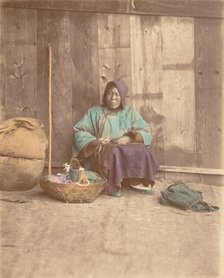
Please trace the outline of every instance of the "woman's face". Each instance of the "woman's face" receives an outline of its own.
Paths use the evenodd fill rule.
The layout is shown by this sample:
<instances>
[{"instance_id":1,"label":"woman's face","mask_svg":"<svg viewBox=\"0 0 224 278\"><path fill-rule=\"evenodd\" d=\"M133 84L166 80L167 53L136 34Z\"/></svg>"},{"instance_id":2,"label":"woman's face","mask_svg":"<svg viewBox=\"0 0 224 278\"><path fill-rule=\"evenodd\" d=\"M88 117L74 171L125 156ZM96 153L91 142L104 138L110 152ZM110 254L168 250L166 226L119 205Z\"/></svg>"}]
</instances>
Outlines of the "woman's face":
<instances>
[{"instance_id":1,"label":"woman's face","mask_svg":"<svg viewBox=\"0 0 224 278\"><path fill-rule=\"evenodd\" d=\"M118 89L114 86L113 86L109 88L106 94L105 98L106 106L110 109L116 109L120 107L121 103L121 99Z\"/></svg>"}]
</instances>

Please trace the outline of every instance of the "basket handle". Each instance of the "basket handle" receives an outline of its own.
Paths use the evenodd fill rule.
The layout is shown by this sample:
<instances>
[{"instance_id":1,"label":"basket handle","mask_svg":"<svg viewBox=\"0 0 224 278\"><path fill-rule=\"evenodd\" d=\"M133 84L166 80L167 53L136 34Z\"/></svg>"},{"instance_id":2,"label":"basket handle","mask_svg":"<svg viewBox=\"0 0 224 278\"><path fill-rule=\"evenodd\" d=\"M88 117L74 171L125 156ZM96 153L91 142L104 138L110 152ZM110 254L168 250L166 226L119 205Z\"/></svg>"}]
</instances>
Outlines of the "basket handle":
<instances>
[{"instance_id":1,"label":"basket handle","mask_svg":"<svg viewBox=\"0 0 224 278\"><path fill-rule=\"evenodd\" d=\"M77 169L82 168L82 167L78 159L76 158L71 158L70 163L69 161L70 166L74 169Z\"/></svg>"}]
</instances>

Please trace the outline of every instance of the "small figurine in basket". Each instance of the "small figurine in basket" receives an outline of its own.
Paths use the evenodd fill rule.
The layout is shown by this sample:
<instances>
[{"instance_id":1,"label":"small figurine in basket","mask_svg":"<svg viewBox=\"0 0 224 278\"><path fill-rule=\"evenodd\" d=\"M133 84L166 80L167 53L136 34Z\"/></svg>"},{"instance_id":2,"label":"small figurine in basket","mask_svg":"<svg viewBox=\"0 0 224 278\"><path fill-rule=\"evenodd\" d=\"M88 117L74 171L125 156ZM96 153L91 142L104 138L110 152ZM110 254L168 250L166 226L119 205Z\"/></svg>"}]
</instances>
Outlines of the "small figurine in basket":
<instances>
[{"instance_id":1,"label":"small figurine in basket","mask_svg":"<svg viewBox=\"0 0 224 278\"><path fill-rule=\"evenodd\" d=\"M122 182L127 182L133 185L142 184L146 187L154 185L154 181L158 166L151 153L149 147L152 141L152 136L150 128L148 124L137 111L125 104L125 100L129 89L123 80L118 79L107 83L102 100L102 105L95 106L89 109L84 116L74 127L74 136L73 157L78 159L85 168L98 173L107 180L107 191L109 195L119 197L122 195Z\"/></svg>"}]
</instances>

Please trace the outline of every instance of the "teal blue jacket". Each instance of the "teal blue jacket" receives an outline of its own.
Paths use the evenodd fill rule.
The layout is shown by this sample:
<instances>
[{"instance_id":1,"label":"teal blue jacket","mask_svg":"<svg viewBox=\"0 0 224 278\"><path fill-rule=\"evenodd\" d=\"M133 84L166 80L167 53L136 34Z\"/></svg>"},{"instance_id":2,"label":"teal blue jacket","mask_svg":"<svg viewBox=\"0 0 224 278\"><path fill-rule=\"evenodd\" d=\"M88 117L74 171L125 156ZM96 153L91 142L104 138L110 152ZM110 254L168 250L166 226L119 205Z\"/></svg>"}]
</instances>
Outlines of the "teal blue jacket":
<instances>
[{"instance_id":1,"label":"teal blue jacket","mask_svg":"<svg viewBox=\"0 0 224 278\"><path fill-rule=\"evenodd\" d=\"M147 122L142 118L140 114L131 107L126 106L118 112L114 112L110 110L103 106L95 106L90 108L81 120L73 127L74 131L74 138L73 157L76 157L85 146L89 143L94 140L98 140L102 138L112 141L117 139L131 131L133 131L141 134L143 138L145 145L150 145L152 140L152 134L149 126Z\"/></svg>"}]
</instances>

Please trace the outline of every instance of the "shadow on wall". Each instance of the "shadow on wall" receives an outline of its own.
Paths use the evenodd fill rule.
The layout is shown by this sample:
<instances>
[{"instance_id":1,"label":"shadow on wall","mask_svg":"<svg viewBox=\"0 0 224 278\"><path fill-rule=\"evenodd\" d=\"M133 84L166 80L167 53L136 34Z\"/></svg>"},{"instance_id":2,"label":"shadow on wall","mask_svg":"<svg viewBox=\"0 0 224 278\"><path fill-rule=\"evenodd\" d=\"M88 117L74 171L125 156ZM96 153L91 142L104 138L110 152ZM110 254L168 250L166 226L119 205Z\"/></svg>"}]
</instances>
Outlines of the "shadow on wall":
<instances>
[{"instance_id":1,"label":"shadow on wall","mask_svg":"<svg viewBox=\"0 0 224 278\"><path fill-rule=\"evenodd\" d=\"M156 112L153 107L148 108L148 109L147 113L143 112L143 108L141 112L143 115L146 114L148 115L148 121L152 132L153 138L153 140L151 148L152 152L160 165L185 166L195 166L196 164L196 153L194 152L190 152L179 147L174 145L170 146L168 147L170 148L165 148L164 141L164 127L163 129L165 118L163 115L156 113Z\"/></svg>"},{"instance_id":2,"label":"shadow on wall","mask_svg":"<svg viewBox=\"0 0 224 278\"><path fill-rule=\"evenodd\" d=\"M151 107L147 108L147 113L145 113L145 111L144 106L141 110L141 115L147 115L147 120L150 126L152 133L153 139L151 147L152 152L154 156L159 164L164 164L164 141L163 126L165 118L163 115L156 113L156 111Z\"/></svg>"}]
</instances>

